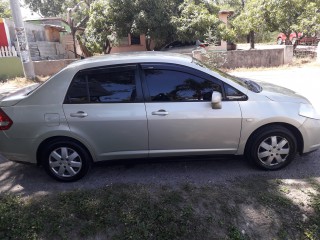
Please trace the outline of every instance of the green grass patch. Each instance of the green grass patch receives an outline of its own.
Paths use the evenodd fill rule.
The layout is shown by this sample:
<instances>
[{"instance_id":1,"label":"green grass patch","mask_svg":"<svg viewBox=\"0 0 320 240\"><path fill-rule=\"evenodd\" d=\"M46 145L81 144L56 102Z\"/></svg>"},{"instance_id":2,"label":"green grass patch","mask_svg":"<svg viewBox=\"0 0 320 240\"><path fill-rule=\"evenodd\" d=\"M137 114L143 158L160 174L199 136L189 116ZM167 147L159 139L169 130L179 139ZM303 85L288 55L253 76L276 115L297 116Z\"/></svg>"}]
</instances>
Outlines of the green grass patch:
<instances>
[{"instance_id":1,"label":"green grass patch","mask_svg":"<svg viewBox=\"0 0 320 240\"><path fill-rule=\"evenodd\" d=\"M192 184L184 184L176 187L148 185L122 184L109 186L101 189L91 190L80 190L38 197L26 198L10 195L1 195L0 200L0 239L117 239L231 239L235 240L250 239L259 239L267 235L272 239L319 239L320 200L318 195L314 195L314 208L317 214L312 217L306 222L302 222L300 217L303 213L301 209L283 195L281 181L271 181L255 179L246 179L224 185L208 185L200 187Z\"/></svg>"}]
</instances>

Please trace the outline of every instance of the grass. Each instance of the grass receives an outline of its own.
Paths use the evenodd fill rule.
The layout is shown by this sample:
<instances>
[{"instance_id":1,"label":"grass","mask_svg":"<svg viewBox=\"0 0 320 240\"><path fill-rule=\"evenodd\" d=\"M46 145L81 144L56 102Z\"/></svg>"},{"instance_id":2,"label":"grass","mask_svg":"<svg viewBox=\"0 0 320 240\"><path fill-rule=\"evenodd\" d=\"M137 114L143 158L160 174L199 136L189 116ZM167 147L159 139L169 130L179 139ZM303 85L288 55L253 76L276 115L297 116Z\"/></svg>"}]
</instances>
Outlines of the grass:
<instances>
[{"instance_id":1,"label":"grass","mask_svg":"<svg viewBox=\"0 0 320 240\"><path fill-rule=\"evenodd\" d=\"M198 186L191 184L186 184L174 187L164 186L125 184L118 184L95 190L81 190L30 198L22 198L12 195L1 195L0 200L0 239L161 239L226 239L239 240L268 238L273 239L320 239L320 194L313 195L311 205L314 210L313 214L305 212L290 200L286 194L278 189L288 187L280 180L246 179L224 185L216 185ZM309 216L307 221L302 220L302 213ZM319 183L313 183L319 194Z\"/></svg>"}]
</instances>

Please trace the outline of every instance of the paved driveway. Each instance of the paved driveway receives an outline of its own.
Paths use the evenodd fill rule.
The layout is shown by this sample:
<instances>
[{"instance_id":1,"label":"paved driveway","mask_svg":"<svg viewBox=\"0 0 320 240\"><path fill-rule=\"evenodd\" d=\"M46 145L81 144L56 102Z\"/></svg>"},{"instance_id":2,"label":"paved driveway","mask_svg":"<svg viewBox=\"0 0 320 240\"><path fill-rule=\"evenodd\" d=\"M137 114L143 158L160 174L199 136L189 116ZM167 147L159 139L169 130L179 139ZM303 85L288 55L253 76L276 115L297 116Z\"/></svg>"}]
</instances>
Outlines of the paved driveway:
<instances>
[{"instance_id":1,"label":"paved driveway","mask_svg":"<svg viewBox=\"0 0 320 240\"><path fill-rule=\"evenodd\" d=\"M237 76L249 78L272 83L291 89L307 97L312 103L320 113L320 65L317 67L301 67L276 70L257 71L247 72L232 72L232 74Z\"/></svg>"}]
</instances>

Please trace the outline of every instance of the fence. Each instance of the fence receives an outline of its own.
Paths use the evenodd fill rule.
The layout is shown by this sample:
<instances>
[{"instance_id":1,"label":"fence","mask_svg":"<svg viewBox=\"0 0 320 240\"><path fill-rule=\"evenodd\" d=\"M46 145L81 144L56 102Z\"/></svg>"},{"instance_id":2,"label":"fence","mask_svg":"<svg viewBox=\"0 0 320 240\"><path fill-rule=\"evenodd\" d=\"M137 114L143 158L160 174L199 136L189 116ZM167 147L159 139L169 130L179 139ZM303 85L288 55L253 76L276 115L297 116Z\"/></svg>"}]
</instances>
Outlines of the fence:
<instances>
[{"instance_id":1,"label":"fence","mask_svg":"<svg viewBox=\"0 0 320 240\"><path fill-rule=\"evenodd\" d=\"M17 53L14 46L10 47L9 45L9 47L5 46L6 47L1 47L0 50L0 57L17 57Z\"/></svg>"},{"instance_id":2,"label":"fence","mask_svg":"<svg viewBox=\"0 0 320 240\"><path fill-rule=\"evenodd\" d=\"M10 47L0 47L0 81L6 80L6 79L15 77L19 76L23 76L23 69L22 64L20 59L17 55L17 53L14 46Z\"/></svg>"}]
</instances>

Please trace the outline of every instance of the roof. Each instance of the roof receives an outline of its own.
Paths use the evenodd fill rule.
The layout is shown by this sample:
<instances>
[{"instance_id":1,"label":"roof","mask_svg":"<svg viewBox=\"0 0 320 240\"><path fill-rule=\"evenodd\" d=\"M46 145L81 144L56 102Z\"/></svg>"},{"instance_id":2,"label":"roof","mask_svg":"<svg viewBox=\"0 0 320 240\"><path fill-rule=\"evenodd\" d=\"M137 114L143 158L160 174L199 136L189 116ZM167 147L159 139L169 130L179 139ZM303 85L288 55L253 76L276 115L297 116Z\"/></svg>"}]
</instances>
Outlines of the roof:
<instances>
[{"instance_id":1,"label":"roof","mask_svg":"<svg viewBox=\"0 0 320 240\"><path fill-rule=\"evenodd\" d=\"M63 27L58 25L48 24L42 24L41 25L45 27L43 28L52 28L56 29L60 32L66 32L66 29Z\"/></svg>"},{"instance_id":2,"label":"roof","mask_svg":"<svg viewBox=\"0 0 320 240\"><path fill-rule=\"evenodd\" d=\"M85 68L98 66L116 64L134 63L153 62L158 62L175 63L190 64L192 61L192 57L175 53L148 51L150 52L134 52L120 53L97 56L92 57L77 61L67 66L71 68L73 67Z\"/></svg>"},{"instance_id":3,"label":"roof","mask_svg":"<svg viewBox=\"0 0 320 240\"><path fill-rule=\"evenodd\" d=\"M219 11L219 14L229 14L229 16L233 15L234 11L230 10L223 10Z\"/></svg>"}]
</instances>

